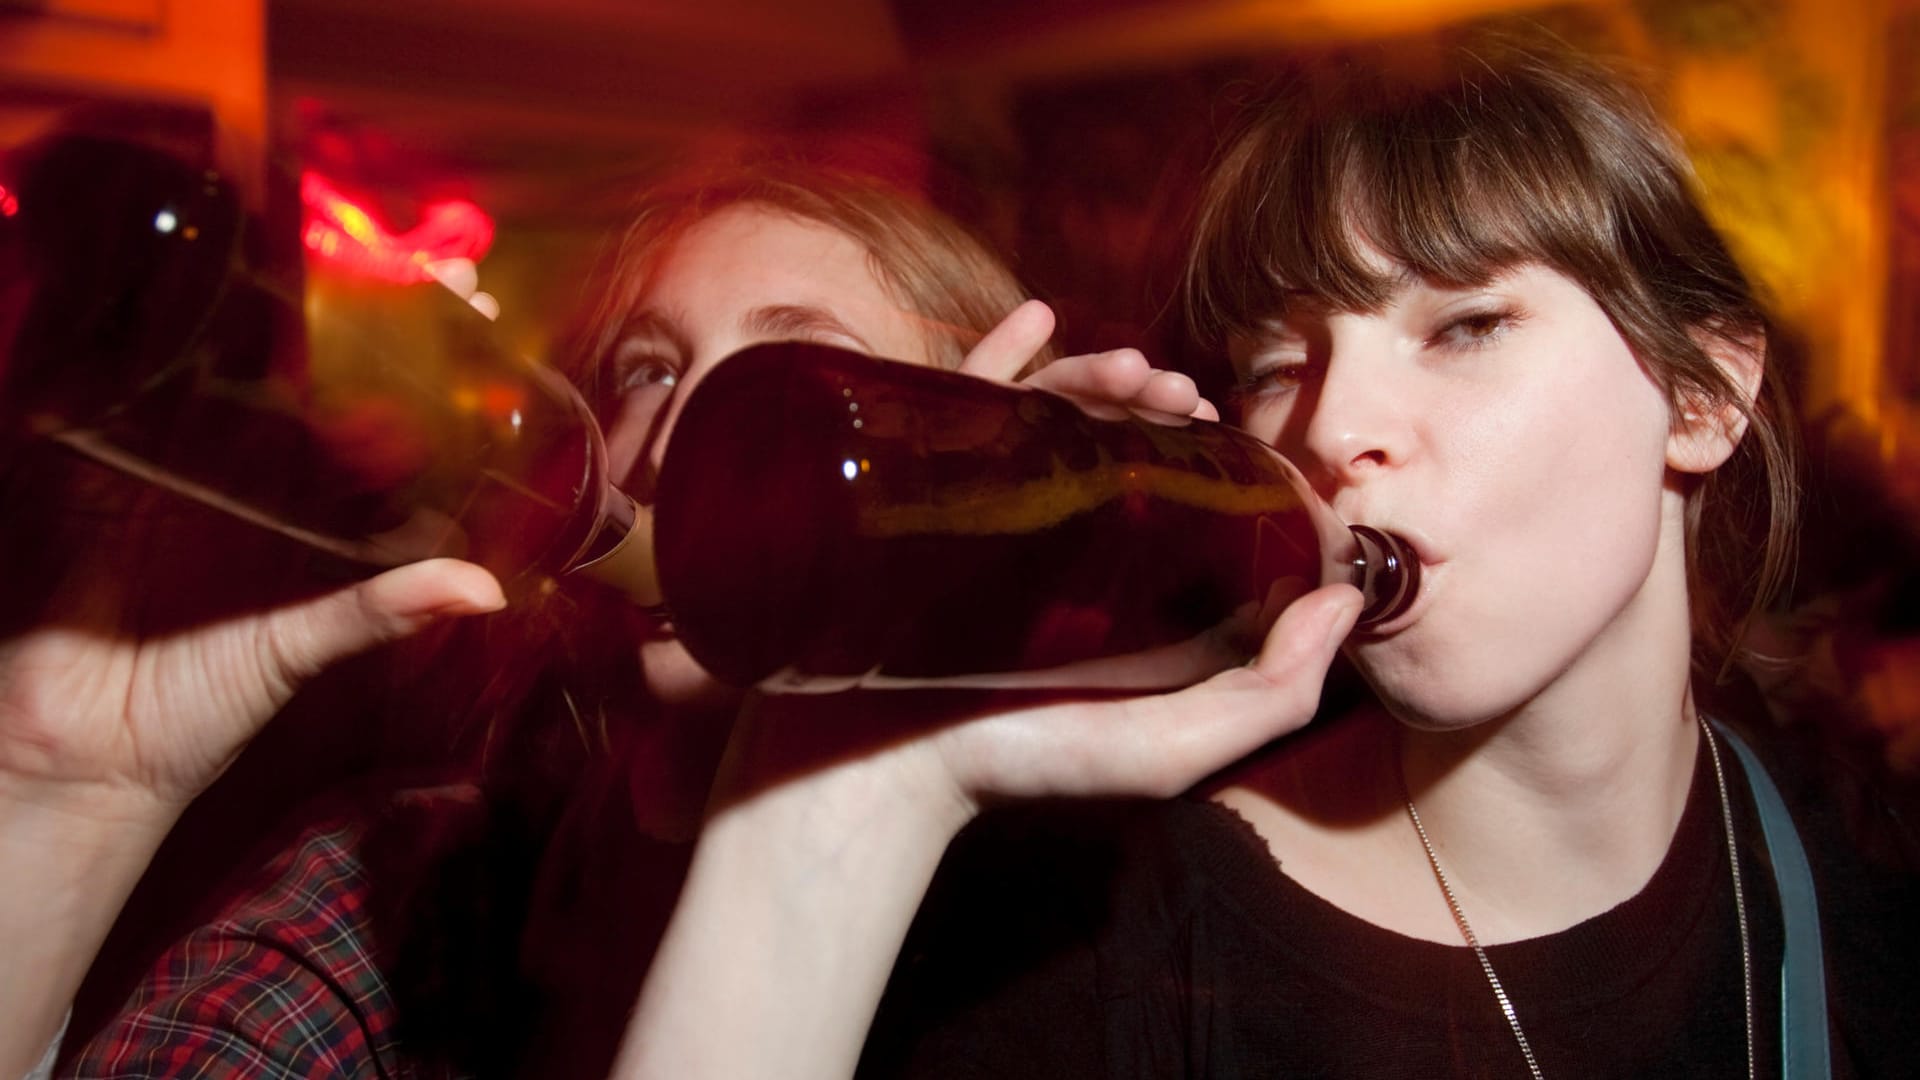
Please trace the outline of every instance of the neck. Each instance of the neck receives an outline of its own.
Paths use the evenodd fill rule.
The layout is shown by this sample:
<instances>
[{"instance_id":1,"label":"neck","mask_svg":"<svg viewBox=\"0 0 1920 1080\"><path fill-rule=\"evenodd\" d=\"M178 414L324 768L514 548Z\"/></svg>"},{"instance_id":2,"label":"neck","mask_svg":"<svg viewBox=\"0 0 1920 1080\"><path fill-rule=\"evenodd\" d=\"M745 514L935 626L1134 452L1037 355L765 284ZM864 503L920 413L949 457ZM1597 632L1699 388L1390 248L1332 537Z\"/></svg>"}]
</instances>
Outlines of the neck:
<instances>
[{"instance_id":1,"label":"neck","mask_svg":"<svg viewBox=\"0 0 1920 1080\"><path fill-rule=\"evenodd\" d=\"M1555 932L1616 905L1643 888L1663 860L1687 800L1699 747L1699 734L1690 696L1683 691L1679 707L1612 719L1591 718L1582 728L1532 723L1525 716L1470 731L1442 733L1403 729L1398 740L1398 759L1406 787L1483 942L1497 943Z\"/></svg>"},{"instance_id":2,"label":"neck","mask_svg":"<svg viewBox=\"0 0 1920 1080\"><path fill-rule=\"evenodd\" d=\"M1559 930L1629 898L1651 878L1668 848L1690 788L1700 741L1689 682L1689 634L1683 555L1673 525L1639 591L1570 665L1506 714L1471 726L1440 726L1415 717L1399 731L1397 762L1406 786L1478 932L1490 943Z\"/></svg>"},{"instance_id":3,"label":"neck","mask_svg":"<svg viewBox=\"0 0 1920 1080\"><path fill-rule=\"evenodd\" d=\"M1662 548L1643 587L1576 657L1503 713L1471 715L1471 707L1426 715L1395 701L1400 720L1381 714L1338 722L1235 774L1235 785L1217 796L1252 822L1296 882L1360 918L1411 936L1453 945L1460 940L1407 815L1405 797L1412 797L1460 902L1483 943L1500 943L1557 932L1627 900L1652 879L1671 843L1689 792L1700 742L1688 680L1689 637L1683 559L1676 539Z\"/></svg>"}]
</instances>

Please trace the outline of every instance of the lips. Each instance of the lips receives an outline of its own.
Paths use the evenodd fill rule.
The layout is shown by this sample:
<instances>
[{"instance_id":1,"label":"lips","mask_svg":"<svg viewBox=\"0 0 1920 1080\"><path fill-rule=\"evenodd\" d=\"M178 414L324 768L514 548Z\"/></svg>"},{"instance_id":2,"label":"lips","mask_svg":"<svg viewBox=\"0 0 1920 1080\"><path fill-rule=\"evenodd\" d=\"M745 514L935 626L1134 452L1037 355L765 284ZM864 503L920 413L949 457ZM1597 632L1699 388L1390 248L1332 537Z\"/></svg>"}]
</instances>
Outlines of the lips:
<instances>
[{"instance_id":1,"label":"lips","mask_svg":"<svg viewBox=\"0 0 1920 1080\"><path fill-rule=\"evenodd\" d=\"M1361 547L1355 557L1356 585L1361 585L1367 596L1367 602L1358 616L1358 626L1367 627L1394 619L1409 607L1418 594L1421 572L1421 565L1411 546L1392 535L1365 525L1353 525L1350 532Z\"/></svg>"},{"instance_id":2,"label":"lips","mask_svg":"<svg viewBox=\"0 0 1920 1080\"><path fill-rule=\"evenodd\" d=\"M1436 583L1436 572L1444 561L1436 556L1423 538L1414 532L1401 530L1388 525L1373 525L1376 529L1389 532L1400 540L1404 549L1417 563L1414 575L1416 590L1400 610L1384 621L1356 631L1353 636L1356 640L1375 640L1392 636L1418 621L1429 602L1429 598Z\"/></svg>"}]
</instances>

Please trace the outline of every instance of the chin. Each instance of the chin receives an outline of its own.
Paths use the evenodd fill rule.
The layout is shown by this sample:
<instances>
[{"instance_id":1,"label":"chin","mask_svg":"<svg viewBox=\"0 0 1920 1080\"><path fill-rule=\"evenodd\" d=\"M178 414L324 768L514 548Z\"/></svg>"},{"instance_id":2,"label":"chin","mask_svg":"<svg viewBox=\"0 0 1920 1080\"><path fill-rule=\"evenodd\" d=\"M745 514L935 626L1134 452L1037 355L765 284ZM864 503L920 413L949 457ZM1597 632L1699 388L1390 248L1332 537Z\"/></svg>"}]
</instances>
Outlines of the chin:
<instances>
[{"instance_id":1,"label":"chin","mask_svg":"<svg viewBox=\"0 0 1920 1080\"><path fill-rule=\"evenodd\" d=\"M743 695L742 691L719 682L703 669L677 640L669 638L646 641L639 648L639 661L646 688L656 700L673 707L695 709L719 709L735 706Z\"/></svg>"},{"instance_id":2,"label":"chin","mask_svg":"<svg viewBox=\"0 0 1920 1080\"><path fill-rule=\"evenodd\" d=\"M1461 731L1513 712L1540 689L1523 677L1524 664L1517 662L1475 666L1468 657L1453 657L1443 662L1430 662L1392 654L1368 656L1363 648L1353 659L1379 700L1400 722L1413 729L1432 732Z\"/></svg>"}]
</instances>

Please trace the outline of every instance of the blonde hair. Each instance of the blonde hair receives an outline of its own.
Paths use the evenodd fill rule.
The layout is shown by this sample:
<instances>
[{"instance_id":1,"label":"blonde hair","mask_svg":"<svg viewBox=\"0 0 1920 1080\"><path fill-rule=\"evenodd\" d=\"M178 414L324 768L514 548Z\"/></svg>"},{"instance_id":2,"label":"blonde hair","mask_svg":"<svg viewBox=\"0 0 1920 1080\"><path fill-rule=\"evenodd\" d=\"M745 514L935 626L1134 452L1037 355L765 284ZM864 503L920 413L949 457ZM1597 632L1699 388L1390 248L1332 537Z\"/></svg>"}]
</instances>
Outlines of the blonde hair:
<instances>
[{"instance_id":1,"label":"blonde hair","mask_svg":"<svg viewBox=\"0 0 1920 1080\"><path fill-rule=\"evenodd\" d=\"M590 384L599 377L602 358L616 342L627 317L637 309L661 259L684 231L728 207L751 204L835 228L863 245L876 276L895 301L918 318L936 366L956 369L971 348L1029 295L1008 267L965 228L921 199L872 176L778 159L764 159L686 172L648 188L603 278L603 291L571 338L572 370ZM1035 367L1052 357L1049 353L1035 359Z\"/></svg>"}]
</instances>

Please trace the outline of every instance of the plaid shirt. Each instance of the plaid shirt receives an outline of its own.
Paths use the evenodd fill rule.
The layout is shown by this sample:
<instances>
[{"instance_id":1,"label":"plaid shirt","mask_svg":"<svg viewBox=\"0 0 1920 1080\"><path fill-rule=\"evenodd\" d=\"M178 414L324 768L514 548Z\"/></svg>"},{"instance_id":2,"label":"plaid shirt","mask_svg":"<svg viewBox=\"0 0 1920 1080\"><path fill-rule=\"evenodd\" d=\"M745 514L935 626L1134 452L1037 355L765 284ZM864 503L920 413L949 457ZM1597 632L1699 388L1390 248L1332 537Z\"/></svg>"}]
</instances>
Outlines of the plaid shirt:
<instances>
[{"instance_id":1,"label":"plaid shirt","mask_svg":"<svg viewBox=\"0 0 1920 1080\"><path fill-rule=\"evenodd\" d=\"M59 1074L77 1077L371 1077L425 1080L474 1075L605 1076L644 973L673 905L692 845L653 837L637 827L623 758L576 771L562 808L461 782L392 788L305 829L217 916L162 954L118 1013Z\"/></svg>"},{"instance_id":2,"label":"plaid shirt","mask_svg":"<svg viewBox=\"0 0 1920 1080\"><path fill-rule=\"evenodd\" d=\"M68 1065L63 1075L82 1077L382 1077L432 1078L453 1075L447 1070L406 1061L395 1039L396 1011L392 989L375 960L366 869L360 854L367 830L365 822L331 823L312 828L266 868L266 886L242 895L220 916L168 949L117 1016Z\"/></svg>"}]
</instances>

